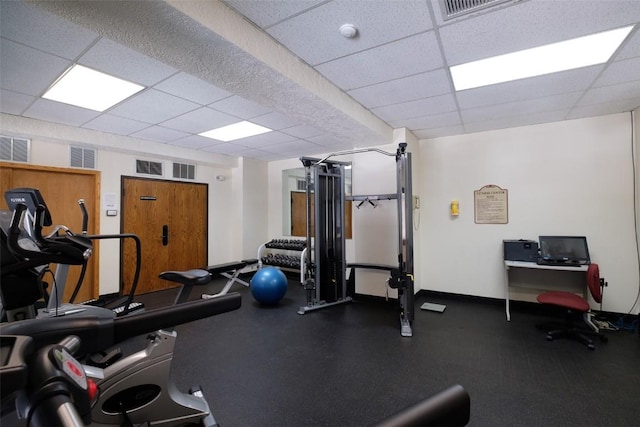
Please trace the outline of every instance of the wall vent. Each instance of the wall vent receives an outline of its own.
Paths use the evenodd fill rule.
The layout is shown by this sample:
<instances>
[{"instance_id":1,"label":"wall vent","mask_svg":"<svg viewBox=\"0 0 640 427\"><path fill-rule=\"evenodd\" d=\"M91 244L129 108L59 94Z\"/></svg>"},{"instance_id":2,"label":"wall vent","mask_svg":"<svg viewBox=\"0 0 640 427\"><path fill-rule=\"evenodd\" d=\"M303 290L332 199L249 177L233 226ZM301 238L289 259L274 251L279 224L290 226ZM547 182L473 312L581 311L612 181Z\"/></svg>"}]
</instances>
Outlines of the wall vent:
<instances>
[{"instance_id":1,"label":"wall vent","mask_svg":"<svg viewBox=\"0 0 640 427\"><path fill-rule=\"evenodd\" d=\"M520 1L518 0L440 0L440 2L443 18L445 21L488 8L509 2Z\"/></svg>"},{"instance_id":2,"label":"wall vent","mask_svg":"<svg viewBox=\"0 0 640 427\"><path fill-rule=\"evenodd\" d=\"M300 191L306 191L306 180L302 180L298 179L296 182L297 190Z\"/></svg>"},{"instance_id":3,"label":"wall vent","mask_svg":"<svg viewBox=\"0 0 640 427\"><path fill-rule=\"evenodd\" d=\"M158 176L163 176L163 168L161 162L155 162L144 160L136 159L136 171L138 174L142 174Z\"/></svg>"},{"instance_id":4,"label":"wall vent","mask_svg":"<svg viewBox=\"0 0 640 427\"><path fill-rule=\"evenodd\" d=\"M4 136L0 136L0 160L23 162L27 163L29 160L30 144L30 140Z\"/></svg>"},{"instance_id":5,"label":"wall vent","mask_svg":"<svg viewBox=\"0 0 640 427\"><path fill-rule=\"evenodd\" d=\"M96 153L95 149L74 146L70 146L70 166L74 167L92 169L96 169Z\"/></svg>"},{"instance_id":6,"label":"wall vent","mask_svg":"<svg viewBox=\"0 0 640 427\"><path fill-rule=\"evenodd\" d=\"M195 180L195 165L191 164L186 164L173 162L173 177L175 178L182 179Z\"/></svg>"}]
</instances>

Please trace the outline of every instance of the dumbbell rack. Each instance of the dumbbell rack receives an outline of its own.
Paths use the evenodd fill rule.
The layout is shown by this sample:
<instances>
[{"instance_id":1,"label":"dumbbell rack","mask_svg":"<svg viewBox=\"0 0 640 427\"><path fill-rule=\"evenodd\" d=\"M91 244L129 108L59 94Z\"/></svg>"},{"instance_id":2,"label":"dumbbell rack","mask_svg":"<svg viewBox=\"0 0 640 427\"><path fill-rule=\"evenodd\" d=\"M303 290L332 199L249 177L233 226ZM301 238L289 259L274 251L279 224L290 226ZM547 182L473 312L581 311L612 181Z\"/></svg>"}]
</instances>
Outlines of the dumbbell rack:
<instances>
[{"instance_id":1,"label":"dumbbell rack","mask_svg":"<svg viewBox=\"0 0 640 427\"><path fill-rule=\"evenodd\" d=\"M301 271L301 284L304 280L303 276L306 250L306 241L299 239L273 239L262 244L258 250L257 257L260 269L264 266L275 266L288 271Z\"/></svg>"}]
</instances>

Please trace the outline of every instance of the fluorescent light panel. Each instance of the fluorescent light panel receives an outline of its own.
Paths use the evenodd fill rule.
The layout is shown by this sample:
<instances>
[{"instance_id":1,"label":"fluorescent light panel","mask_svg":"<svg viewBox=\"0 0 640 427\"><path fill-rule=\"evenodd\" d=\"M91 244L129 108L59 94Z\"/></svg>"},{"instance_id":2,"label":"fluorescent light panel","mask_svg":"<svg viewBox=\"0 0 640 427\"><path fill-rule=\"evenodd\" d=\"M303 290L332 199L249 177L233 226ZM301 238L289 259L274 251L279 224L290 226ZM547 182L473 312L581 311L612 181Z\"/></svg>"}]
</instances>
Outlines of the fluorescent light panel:
<instances>
[{"instance_id":1,"label":"fluorescent light panel","mask_svg":"<svg viewBox=\"0 0 640 427\"><path fill-rule=\"evenodd\" d=\"M273 130L247 121L242 121L237 123L207 131L199 134L201 136L226 142L257 135L272 131Z\"/></svg>"},{"instance_id":2,"label":"fluorescent light panel","mask_svg":"<svg viewBox=\"0 0 640 427\"><path fill-rule=\"evenodd\" d=\"M633 26L618 29L533 48L450 67L451 73L456 91L468 89L526 78L583 67L599 64L607 62L630 32Z\"/></svg>"},{"instance_id":3,"label":"fluorescent light panel","mask_svg":"<svg viewBox=\"0 0 640 427\"><path fill-rule=\"evenodd\" d=\"M43 98L101 112L142 90L143 86L76 64L60 77L43 96Z\"/></svg>"}]
</instances>

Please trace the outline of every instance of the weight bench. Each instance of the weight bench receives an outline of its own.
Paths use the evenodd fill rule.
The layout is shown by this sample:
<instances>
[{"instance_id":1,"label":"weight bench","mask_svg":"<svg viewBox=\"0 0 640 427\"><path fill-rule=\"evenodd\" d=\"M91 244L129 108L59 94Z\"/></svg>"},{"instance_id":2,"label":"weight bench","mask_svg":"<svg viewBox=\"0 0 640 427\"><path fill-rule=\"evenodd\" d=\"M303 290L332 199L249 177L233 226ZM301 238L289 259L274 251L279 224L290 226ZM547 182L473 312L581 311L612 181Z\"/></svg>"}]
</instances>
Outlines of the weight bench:
<instances>
[{"instance_id":1,"label":"weight bench","mask_svg":"<svg viewBox=\"0 0 640 427\"><path fill-rule=\"evenodd\" d=\"M235 282L241 283L243 286L250 287L249 283L239 278L240 274L257 271L258 267L258 259L248 259L237 262L233 262L205 267L202 269L208 271L211 277L220 276L224 277L228 279L225 285L221 291L215 294L201 294L203 299L216 297L218 296L227 294Z\"/></svg>"}]
</instances>

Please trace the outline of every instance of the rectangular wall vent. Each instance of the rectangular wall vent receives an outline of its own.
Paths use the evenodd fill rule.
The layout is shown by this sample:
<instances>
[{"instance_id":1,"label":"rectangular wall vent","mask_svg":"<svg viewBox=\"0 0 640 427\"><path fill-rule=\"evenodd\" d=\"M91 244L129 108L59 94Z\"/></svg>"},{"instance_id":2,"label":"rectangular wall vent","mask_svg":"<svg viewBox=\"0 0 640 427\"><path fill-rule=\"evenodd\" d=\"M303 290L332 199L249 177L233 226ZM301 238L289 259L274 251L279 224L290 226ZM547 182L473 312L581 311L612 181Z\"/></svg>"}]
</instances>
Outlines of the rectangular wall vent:
<instances>
[{"instance_id":1,"label":"rectangular wall vent","mask_svg":"<svg viewBox=\"0 0 640 427\"><path fill-rule=\"evenodd\" d=\"M4 136L0 136L0 159L8 161L23 162L27 163L29 160L30 144L30 140Z\"/></svg>"},{"instance_id":2,"label":"rectangular wall vent","mask_svg":"<svg viewBox=\"0 0 640 427\"><path fill-rule=\"evenodd\" d=\"M142 174L158 176L163 176L163 168L161 162L155 162L144 160L136 159L136 171L138 174Z\"/></svg>"},{"instance_id":3,"label":"rectangular wall vent","mask_svg":"<svg viewBox=\"0 0 640 427\"><path fill-rule=\"evenodd\" d=\"M444 20L447 20L455 18L481 10L509 2L520 1L518 0L440 0L441 8Z\"/></svg>"},{"instance_id":4,"label":"rectangular wall vent","mask_svg":"<svg viewBox=\"0 0 640 427\"><path fill-rule=\"evenodd\" d=\"M182 179L195 180L195 165L191 164L186 164L173 162L173 177L176 178Z\"/></svg>"},{"instance_id":5,"label":"rectangular wall vent","mask_svg":"<svg viewBox=\"0 0 640 427\"><path fill-rule=\"evenodd\" d=\"M296 182L297 188L295 188L299 191L306 191L306 180L302 180L298 179Z\"/></svg>"},{"instance_id":6,"label":"rectangular wall vent","mask_svg":"<svg viewBox=\"0 0 640 427\"><path fill-rule=\"evenodd\" d=\"M91 169L96 169L96 153L95 149L75 146L70 146L70 166L75 167Z\"/></svg>"}]
</instances>

